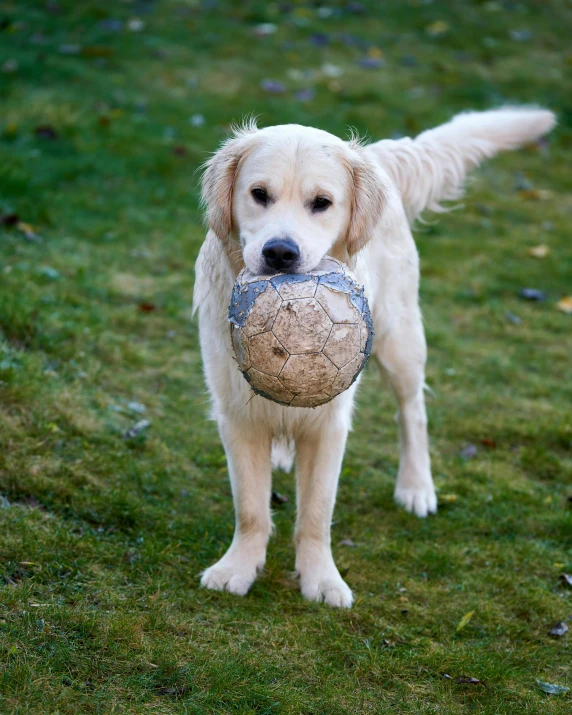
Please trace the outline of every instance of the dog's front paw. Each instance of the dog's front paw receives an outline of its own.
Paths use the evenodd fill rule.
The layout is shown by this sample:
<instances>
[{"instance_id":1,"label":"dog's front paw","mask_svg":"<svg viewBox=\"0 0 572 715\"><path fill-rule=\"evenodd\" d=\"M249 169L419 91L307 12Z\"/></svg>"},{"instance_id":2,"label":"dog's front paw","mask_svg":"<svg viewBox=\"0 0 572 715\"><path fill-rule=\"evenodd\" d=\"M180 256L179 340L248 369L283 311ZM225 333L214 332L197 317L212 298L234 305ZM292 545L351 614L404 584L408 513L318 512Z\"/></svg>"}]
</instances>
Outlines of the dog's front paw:
<instances>
[{"instance_id":1,"label":"dog's front paw","mask_svg":"<svg viewBox=\"0 0 572 715\"><path fill-rule=\"evenodd\" d=\"M302 594L306 599L324 603L331 606L342 608L350 608L353 603L353 595L351 590L338 573L337 578L325 578L318 580L313 579L301 580L301 590Z\"/></svg>"},{"instance_id":2,"label":"dog's front paw","mask_svg":"<svg viewBox=\"0 0 572 715\"><path fill-rule=\"evenodd\" d=\"M419 487L404 487L397 484L394 495L395 501L402 506L408 511L420 517L425 517L429 514L437 512L437 497L432 482L430 482Z\"/></svg>"},{"instance_id":3,"label":"dog's front paw","mask_svg":"<svg viewBox=\"0 0 572 715\"><path fill-rule=\"evenodd\" d=\"M247 593L264 565L264 560L254 559L238 552L229 552L212 566L205 570L201 577L201 586L218 591L227 591L233 594L243 596Z\"/></svg>"},{"instance_id":4,"label":"dog's front paw","mask_svg":"<svg viewBox=\"0 0 572 715\"><path fill-rule=\"evenodd\" d=\"M353 602L353 595L351 590L341 577L334 563L325 566L322 564L302 569L298 568L298 573L300 580L301 594L307 599L313 601L322 602L334 607L347 608L351 607Z\"/></svg>"}]
</instances>

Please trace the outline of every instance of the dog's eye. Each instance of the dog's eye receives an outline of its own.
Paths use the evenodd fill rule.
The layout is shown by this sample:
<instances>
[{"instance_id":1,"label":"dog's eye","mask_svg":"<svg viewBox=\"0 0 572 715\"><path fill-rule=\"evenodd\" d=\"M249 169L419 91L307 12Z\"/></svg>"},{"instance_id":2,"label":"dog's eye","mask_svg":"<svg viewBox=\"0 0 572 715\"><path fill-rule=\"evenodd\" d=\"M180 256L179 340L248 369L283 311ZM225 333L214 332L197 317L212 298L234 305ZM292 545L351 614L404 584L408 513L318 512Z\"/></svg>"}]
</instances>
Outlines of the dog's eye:
<instances>
[{"instance_id":1,"label":"dog's eye","mask_svg":"<svg viewBox=\"0 0 572 715\"><path fill-rule=\"evenodd\" d=\"M261 188L256 188L251 191L251 194L257 203L259 203L265 206L268 201L268 195L266 190Z\"/></svg>"},{"instance_id":2,"label":"dog's eye","mask_svg":"<svg viewBox=\"0 0 572 715\"><path fill-rule=\"evenodd\" d=\"M312 210L318 212L324 211L330 206L332 202L328 199L324 197L319 196L315 198L312 204Z\"/></svg>"}]
</instances>

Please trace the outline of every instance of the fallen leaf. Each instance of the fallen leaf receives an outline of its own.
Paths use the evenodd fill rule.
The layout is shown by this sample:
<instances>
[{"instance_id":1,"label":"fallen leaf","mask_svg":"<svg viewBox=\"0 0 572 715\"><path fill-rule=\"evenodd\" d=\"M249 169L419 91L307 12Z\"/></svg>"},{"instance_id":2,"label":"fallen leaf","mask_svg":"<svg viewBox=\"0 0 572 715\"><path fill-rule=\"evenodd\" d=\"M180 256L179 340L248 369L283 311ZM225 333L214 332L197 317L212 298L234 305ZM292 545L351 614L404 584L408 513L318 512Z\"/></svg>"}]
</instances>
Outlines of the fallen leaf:
<instances>
[{"instance_id":1,"label":"fallen leaf","mask_svg":"<svg viewBox=\"0 0 572 715\"><path fill-rule=\"evenodd\" d=\"M289 499L286 495L283 495L276 491L272 491L271 498L271 502L276 505L282 505L288 503Z\"/></svg>"},{"instance_id":2,"label":"fallen leaf","mask_svg":"<svg viewBox=\"0 0 572 715\"><path fill-rule=\"evenodd\" d=\"M485 683L476 678L470 677L461 676L456 678L455 683L458 684L462 684L481 685L486 687Z\"/></svg>"},{"instance_id":3,"label":"fallen leaf","mask_svg":"<svg viewBox=\"0 0 572 715\"><path fill-rule=\"evenodd\" d=\"M58 50L60 54L67 55L76 55L81 53L83 49L81 45L77 44L63 44L59 46Z\"/></svg>"},{"instance_id":4,"label":"fallen leaf","mask_svg":"<svg viewBox=\"0 0 572 715\"><path fill-rule=\"evenodd\" d=\"M294 98L299 101L304 102L312 101L315 97L315 91L310 88L304 89L298 91L294 93Z\"/></svg>"},{"instance_id":5,"label":"fallen leaf","mask_svg":"<svg viewBox=\"0 0 572 715\"><path fill-rule=\"evenodd\" d=\"M173 154L178 157L181 158L186 156L188 152L187 153L187 149L184 146L178 145L174 147L173 148Z\"/></svg>"},{"instance_id":6,"label":"fallen leaf","mask_svg":"<svg viewBox=\"0 0 572 715\"><path fill-rule=\"evenodd\" d=\"M52 280L58 280L61 276L60 272L50 266L44 266L40 268L39 273L43 276Z\"/></svg>"},{"instance_id":7,"label":"fallen leaf","mask_svg":"<svg viewBox=\"0 0 572 715\"><path fill-rule=\"evenodd\" d=\"M123 22L120 20L108 18L108 19L101 20L98 24L99 28L105 31L115 32L119 32L123 27Z\"/></svg>"},{"instance_id":8,"label":"fallen leaf","mask_svg":"<svg viewBox=\"0 0 572 715\"><path fill-rule=\"evenodd\" d=\"M113 48L105 46L98 45L94 45L81 48L81 52L82 56L90 58L106 58L112 56L114 52Z\"/></svg>"},{"instance_id":9,"label":"fallen leaf","mask_svg":"<svg viewBox=\"0 0 572 715\"><path fill-rule=\"evenodd\" d=\"M455 502L458 498L456 494L446 494L442 495L439 495L438 500L441 503L451 503Z\"/></svg>"},{"instance_id":10,"label":"fallen leaf","mask_svg":"<svg viewBox=\"0 0 572 715\"><path fill-rule=\"evenodd\" d=\"M204 125L205 123L205 117L201 114L194 114L189 118L189 122L192 126L196 127L200 127Z\"/></svg>"},{"instance_id":11,"label":"fallen leaf","mask_svg":"<svg viewBox=\"0 0 572 715\"><path fill-rule=\"evenodd\" d=\"M146 302L142 302L144 303L140 303L138 307L140 312L148 313L156 310L156 306L154 304Z\"/></svg>"},{"instance_id":12,"label":"fallen leaf","mask_svg":"<svg viewBox=\"0 0 572 715\"><path fill-rule=\"evenodd\" d=\"M568 687L552 684L538 680L536 682L539 688L545 693L555 695L562 694L569 691Z\"/></svg>"},{"instance_id":13,"label":"fallen leaf","mask_svg":"<svg viewBox=\"0 0 572 715\"><path fill-rule=\"evenodd\" d=\"M322 32L318 32L312 34L309 39L311 44L317 47L321 47L326 45L330 42L330 38L328 34Z\"/></svg>"},{"instance_id":14,"label":"fallen leaf","mask_svg":"<svg viewBox=\"0 0 572 715\"><path fill-rule=\"evenodd\" d=\"M383 67L385 63L381 58L377 57L366 56L361 58L357 61L358 65L364 68L369 69L377 69Z\"/></svg>"},{"instance_id":15,"label":"fallen leaf","mask_svg":"<svg viewBox=\"0 0 572 715\"><path fill-rule=\"evenodd\" d=\"M260 82L260 87L266 92L273 94L282 94L287 90L284 84L278 81L270 79L265 79Z\"/></svg>"},{"instance_id":16,"label":"fallen leaf","mask_svg":"<svg viewBox=\"0 0 572 715\"><path fill-rule=\"evenodd\" d=\"M533 38L533 34L530 30L526 29L510 29L509 32L509 37L514 41L520 42L524 42Z\"/></svg>"},{"instance_id":17,"label":"fallen leaf","mask_svg":"<svg viewBox=\"0 0 572 715\"><path fill-rule=\"evenodd\" d=\"M530 188L528 189L523 189L519 191L521 197L526 200L535 200L546 201L552 199L552 192L548 190Z\"/></svg>"},{"instance_id":18,"label":"fallen leaf","mask_svg":"<svg viewBox=\"0 0 572 715\"><path fill-rule=\"evenodd\" d=\"M133 401L127 404L127 408L132 411L137 413L140 414L144 413L146 411L146 407L144 404Z\"/></svg>"},{"instance_id":19,"label":"fallen leaf","mask_svg":"<svg viewBox=\"0 0 572 715\"><path fill-rule=\"evenodd\" d=\"M15 213L11 213L7 214L0 214L0 225L8 227L16 226L19 222L19 216Z\"/></svg>"},{"instance_id":20,"label":"fallen leaf","mask_svg":"<svg viewBox=\"0 0 572 715\"><path fill-rule=\"evenodd\" d=\"M497 445L496 444L495 440L488 438L484 438L480 440L480 443L484 446L490 449L495 449Z\"/></svg>"},{"instance_id":21,"label":"fallen leaf","mask_svg":"<svg viewBox=\"0 0 572 715\"><path fill-rule=\"evenodd\" d=\"M567 296L559 301L555 306L561 311L568 314L572 314L572 296Z\"/></svg>"},{"instance_id":22,"label":"fallen leaf","mask_svg":"<svg viewBox=\"0 0 572 715\"><path fill-rule=\"evenodd\" d=\"M123 435L125 439L133 439L139 435L151 425L150 421L144 419L137 422Z\"/></svg>"},{"instance_id":23,"label":"fallen leaf","mask_svg":"<svg viewBox=\"0 0 572 715\"><path fill-rule=\"evenodd\" d=\"M545 300L546 296L545 292L537 289L531 288L524 288L519 292L520 297L530 301L535 301L540 302Z\"/></svg>"},{"instance_id":24,"label":"fallen leaf","mask_svg":"<svg viewBox=\"0 0 572 715\"><path fill-rule=\"evenodd\" d=\"M474 610L471 610L464 615L459 622L456 628L456 632L460 632L463 628L465 628L471 619L474 613Z\"/></svg>"},{"instance_id":25,"label":"fallen leaf","mask_svg":"<svg viewBox=\"0 0 572 715\"><path fill-rule=\"evenodd\" d=\"M478 451L476 446L473 444L469 444L458 453L463 459L467 460L472 458L476 456Z\"/></svg>"},{"instance_id":26,"label":"fallen leaf","mask_svg":"<svg viewBox=\"0 0 572 715\"><path fill-rule=\"evenodd\" d=\"M134 17L129 20L127 24L127 28L132 32L140 32L145 28L145 24L140 18Z\"/></svg>"},{"instance_id":27,"label":"fallen leaf","mask_svg":"<svg viewBox=\"0 0 572 715\"><path fill-rule=\"evenodd\" d=\"M549 632L549 635L555 637L560 637L566 634L569 629L567 625L564 621L559 621L553 626Z\"/></svg>"},{"instance_id":28,"label":"fallen leaf","mask_svg":"<svg viewBox=\"0 0 572 715\"><path fill-rule=\"evenodd\" d=\"M432 37L438 37L446 33L449 29L449 25L443 21L439 20L429 24L425 29L427 34Z\"/></svg>"},{"instance_id":29,"label":"fallen leaf","mask_svg":"<svg viewBox=\"0 0 572 715\"><path fill-rule=\"evenodd\" d=\"M545 244L539 244L539 245L527 248L527 253L531 256L537 258L543 258L547 256L550 252L550 248Z\"/></svg>"},{"instance_id":30,"label":"fallen leaf","mask_svg":"<svg viewBox=\"0 0 572 715\"><path fill-rule=\"evenodd\" d=\"M339 545L350 547L355 547L358 545L352 540L348 538L349 539L343 539L339 541Z\"/></svg>"},{"instance_id":31,"label":"fallen leaf","mask_svg":"<svg viewBox=\"0 0 572 715\"><path fill-rule=\"evenodd\" d=\"M522 323L522 319L517 315L509 311L505 312L505 317L507 320L515 325L521 325Z\"/></svg>"},{"instance_id":32,"label":"fallen leaf","mask_svg":"<svg viewBox=\"0 0 572 715\"><path fill-rule=\"evenodd\" d=\"M256 37L263 38L275 33L278 29L276 25L272 23L263 23L254 27L252 34Z\"/></svg>"},{"instance_id":33,"label":"fallen leaf","mask_svg":"<svg viewBox=\"0 0 572 715\"><path fill-rule=\"evenodd\" d=\"M564 584L572 587L572 575L571 575L563 573L560 576L560 578L563 582Z\"/></svg>"},{"instance_id":34,"label":"fallen leaf","mask_svg":"<svg viewBox=\"0 0 572 715\"><path fill-rule=\"evenodd\" d=\"M13 59L9 59L3 63L1 68L3 73L10 74L17 72L19 65L18 61Z\"/></svg>"},{"instance_id":35,"label":"fallen leaf","mask_svg":"<svg viewBox=\"0 0 572 715\"><path fill-rule=\"evenodd\" d=\"M190 689L186 686L176 686L174 687L156 687L155 691L158 695L167 696L178 697L182 697Z\"/></svg>"},{"instance_id":36,"label":"fallen leaf","mask_svg":"<svg viewBox=\"0 0 572 715\"><path fill-rule=\"evenodd\" d=\"M58 139L58 134L56 130L50 125L39 125L35 128L34 132L37 137L43 139L51 140L52 141Z\"/></svg>"},{"instance_id":37,"label":"fallen leaf","mask_svg":"<svg viewBox=\"0 0 572 715\"><path fill-rule=\"evenodd\" d=\"M18 222L16 225L17 230L23 233L26 240L37 242L41 242L41 237L36 234L34 229L32 225L22 222Z\"/></svg>"},{"instance_id":38,"label":"fallen leaf","mask_svg":"<svg viewBox=\"0 0 572 715\"><path fill-rule=\"evenodd\" d=\"M327 77L332 78L337 78L343 75L343 69L340 67L331 63L324 63L321 68L322 73Z\"/></svg>"}]
</instances>

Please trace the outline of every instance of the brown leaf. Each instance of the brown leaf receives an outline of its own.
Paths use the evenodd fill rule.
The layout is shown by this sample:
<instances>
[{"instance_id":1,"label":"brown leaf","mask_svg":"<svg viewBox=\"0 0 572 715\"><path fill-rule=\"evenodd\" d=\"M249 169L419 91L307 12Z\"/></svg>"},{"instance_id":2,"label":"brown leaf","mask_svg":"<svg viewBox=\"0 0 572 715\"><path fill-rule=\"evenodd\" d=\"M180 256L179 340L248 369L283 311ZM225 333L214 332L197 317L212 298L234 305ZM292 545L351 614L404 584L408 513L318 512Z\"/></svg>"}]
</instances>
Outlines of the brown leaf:
<instances>
[{"instance_id":1,"label":"brown leaf","mask_svg":"<svg viewBox=\"0 0 572 715\"><path fill-rule=\"evenodd\" d=\"M156 310L156 306L154 304L146 302L142 302L144 303L140 303L138 307L140 312L148 313L152 312Z\"/></svg>"},{"instance_id":2,"label":"brown leaf","mask_svg":"<svg viewBox=\"0 0 572 715\"><path fill-rule=\"evenodd\" d=\"M0 225L4 226L9 227L13 226L19 223L19 216L15 213L11 213L5 214L0 215Z\"/></svg>"},{"instance_id":3,"label":"brown leaf","mask_svg":"<svg viewBox=\"0 0 572 715\"><path fill-rule=\"evenodd\" d=\"M38 125L35 129L35 133L36 137L52 141L58 139L58 134L56 130L50 125Z\"/></svg>"},{"instance_id":4,"label":"brown leaf","mask_svg":"<svg viewBox=\"0 0 572 715\"><path fill-rule=\"evenodd\" d=\"M555 306L561 311L568 314L572 314L572 296L568 296L561 299Z\"/></svg>"},{"instance_id":5,"label":"brown leaf","mask_svg":"<svg viewBox=\"0 0 572 715\"><path fill-rule=\"evenodd\" d=\"M475 678L471 677L460 676L456 678L455 683L458 684L482 685L483 687L487 687L485 683Z\"/></svg>"},{"instance_id":6,"label":"brown leaf","mask_svg":"<svg viewBox=\"0 0 572 715\"><path fill-rule=\"evenodd\" d=\"M495 440L487 438L480 439L480 443L484 446L490 449L495 449L497 445L496 444Z\"/></svg>"},{"instance_id":7,"label":"brown leaf","mask_svg":"<svg viewBox=\"0 0 572 715\"><path fill-rule=\"evenodd\" d=\"M108 57L112 56L114 52L113 48L99 45L92 46L88 46L81 49L81 54L85 57L92 57L97 58Z\"/></svg>"}]
</instances>

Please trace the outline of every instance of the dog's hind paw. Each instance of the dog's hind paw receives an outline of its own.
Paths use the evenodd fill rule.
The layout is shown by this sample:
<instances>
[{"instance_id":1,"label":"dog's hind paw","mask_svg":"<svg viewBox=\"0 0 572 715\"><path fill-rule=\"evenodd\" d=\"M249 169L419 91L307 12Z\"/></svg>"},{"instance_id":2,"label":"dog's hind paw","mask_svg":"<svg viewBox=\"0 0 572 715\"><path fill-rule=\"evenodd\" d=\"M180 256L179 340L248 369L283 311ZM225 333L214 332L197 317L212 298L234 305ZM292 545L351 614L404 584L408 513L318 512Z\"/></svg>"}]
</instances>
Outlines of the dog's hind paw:
<instances>
[{"instance_id":1,"label":"dog's hind paw","mask_svg":"<svg viewBox=\"0 0 572 715\"><path fill-rule=\"evenodd\" d=\"M437 497L432 483L418 488L402 487L397 484L394 495L395 501L402 506L408 511L422 518L430 514L437 512Z\"/></svg>"}]
</instances>

